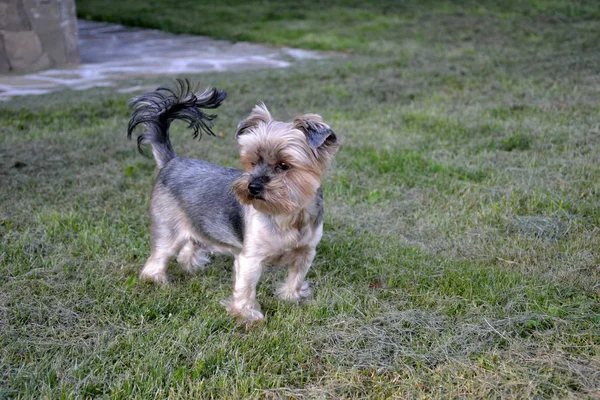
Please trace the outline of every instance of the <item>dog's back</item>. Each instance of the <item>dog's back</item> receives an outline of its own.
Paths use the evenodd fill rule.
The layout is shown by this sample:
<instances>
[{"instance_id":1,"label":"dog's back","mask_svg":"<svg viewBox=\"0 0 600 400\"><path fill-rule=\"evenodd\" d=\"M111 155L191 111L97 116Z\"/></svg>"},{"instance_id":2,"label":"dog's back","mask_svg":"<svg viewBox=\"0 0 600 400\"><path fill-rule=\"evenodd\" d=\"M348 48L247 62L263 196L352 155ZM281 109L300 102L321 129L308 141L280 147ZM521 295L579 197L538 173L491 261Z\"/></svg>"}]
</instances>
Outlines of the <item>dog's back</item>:
<instances>
[{"instance_id":1,"label":"dog's back","mask_svg":"<svg viewBox=\"0 0 600 400\"><path fill-rule=\"evenodd\" d=\"M200 160L176 157L161 169L157 178L152 200L153 208L160 207L160 201L156 197L166 193L174 199L197 232L208 239L230 246L241 248L243 239L243 209L231 191L231 184L242 175L242 171L213 164Z\"/></svg>"}]
</instances>

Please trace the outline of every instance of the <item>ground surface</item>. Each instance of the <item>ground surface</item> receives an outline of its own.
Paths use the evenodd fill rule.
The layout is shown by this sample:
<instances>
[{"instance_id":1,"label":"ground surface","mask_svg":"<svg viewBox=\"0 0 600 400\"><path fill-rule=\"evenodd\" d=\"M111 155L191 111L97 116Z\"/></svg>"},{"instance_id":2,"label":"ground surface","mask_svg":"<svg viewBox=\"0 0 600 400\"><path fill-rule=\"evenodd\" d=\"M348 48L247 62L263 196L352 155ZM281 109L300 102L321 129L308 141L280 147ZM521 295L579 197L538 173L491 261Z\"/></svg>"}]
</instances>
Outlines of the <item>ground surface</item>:
<instances>
[{"instance_id":1,"label":"ground surface","mask_svg":"<svg viewBox=\"0 0 600 400\"><path fill-rule=\"evenodd\" d=\"M258 288L267 322L248 331L228 318L219 302L231 293L231 259L217 258L210 269L189 279L173 264L174 285L162 289L135 280L148 252L148 199L155 170L154 161L140 157L125 137L128 96L105 89L18 98L0 105L1 252L0 277L0 397L223 398L245 397L372 398L598 398L600 394L600 126L600 12L596 2L511 2L503 7L394 3L357 7L336 2L324 11L317 4L241 6L206 6L201 2L136 2L81 0L78 4L80 15L229 38L250 39L347 52L347 58L305 62L289 69L201 75L200 80L226 89L230 96L220 112L216 128L223 136L195 142L180 126L173 138L178 153L237 167L234 126L261 99L282 119L304 112L319 112L344 140L324 185L327 205L326 232L309 278L316 290L313 302L298 307L277 301L271 292L284 273L279 268L268 272ZM159 84L165 80L137 80L133 84Z\"/></svg>"},{"instance_id":2,"label":"ground surface","mask_svg":"<svg viewBox=\"0 0 600 400\"><path fill-rule=\"evenodd\" d=\"M97 87L113 87L115 92L125 93L142 92L150 88L129 85L129 79L144 76L188 74L216 71L238 71L261 68L281 68L289 66L297 59L313 59L323 57L316 51L276 47L253 43L218 40L205 36L191 35L177 35L157 30L134 27L126 27L117 24L84 20L78 20L78 39L81 64L40 71L28 74L6 74L0 77L0 101L7 101L14 96L22 95L43 94L66 89L81 90Z\"/></svg>"}]
</instances>

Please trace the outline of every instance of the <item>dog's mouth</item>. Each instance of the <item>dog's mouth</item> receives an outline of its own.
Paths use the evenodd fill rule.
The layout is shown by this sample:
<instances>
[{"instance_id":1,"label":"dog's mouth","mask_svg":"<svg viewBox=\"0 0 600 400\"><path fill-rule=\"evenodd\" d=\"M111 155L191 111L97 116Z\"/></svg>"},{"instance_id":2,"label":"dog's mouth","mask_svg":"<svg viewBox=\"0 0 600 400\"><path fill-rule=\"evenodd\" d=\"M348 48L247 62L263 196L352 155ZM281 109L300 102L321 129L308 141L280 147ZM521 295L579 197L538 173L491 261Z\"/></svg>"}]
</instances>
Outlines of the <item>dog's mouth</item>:
<instances>
[{"instance_id":1,"label":"dog's mouth","mask_svg":"<svg viewBox=\"0 0 600 400\"><path fill-rule=\"evenodd\" d=\"M264 201L265 200L263 196L259 194L260 195L256 195L248 194L249 199L254 200L260 200Z\"/></svg>"}]
</instances>

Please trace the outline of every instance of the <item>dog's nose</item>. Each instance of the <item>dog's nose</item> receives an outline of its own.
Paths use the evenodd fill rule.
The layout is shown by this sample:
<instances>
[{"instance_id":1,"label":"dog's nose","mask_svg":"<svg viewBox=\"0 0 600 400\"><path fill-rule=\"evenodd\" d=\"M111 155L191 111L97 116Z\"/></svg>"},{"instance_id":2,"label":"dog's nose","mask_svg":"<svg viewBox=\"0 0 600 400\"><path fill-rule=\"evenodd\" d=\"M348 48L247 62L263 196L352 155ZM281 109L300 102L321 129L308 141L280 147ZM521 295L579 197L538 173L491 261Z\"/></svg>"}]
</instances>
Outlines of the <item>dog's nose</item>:
<instances>
[{"instance_id":1,"label":"dog's nose","mask_svg":"<svg viewBox=\"0 0 600 400\"><path fill-rule=\"evenodd\" d=\"M255 182L251 182L248 186L248 191L251 195L256 196L260 194L262 192L263 188L263 184L259 182L253 181Z\"/></svg>"}]
</instances>

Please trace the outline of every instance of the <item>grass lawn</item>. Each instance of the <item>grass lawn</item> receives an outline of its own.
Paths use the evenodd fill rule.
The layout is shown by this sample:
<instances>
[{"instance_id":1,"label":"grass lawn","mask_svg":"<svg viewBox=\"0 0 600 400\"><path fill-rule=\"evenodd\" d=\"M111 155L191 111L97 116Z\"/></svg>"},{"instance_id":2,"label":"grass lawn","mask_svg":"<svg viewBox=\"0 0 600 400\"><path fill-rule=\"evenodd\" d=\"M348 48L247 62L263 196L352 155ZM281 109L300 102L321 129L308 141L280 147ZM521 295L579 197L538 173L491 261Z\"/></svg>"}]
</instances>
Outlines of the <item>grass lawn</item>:
<instances>
[{"instance_id":1,"label":"grass lawn","mask_svg":"<svg viewBox=\"0 0 600 400\"><path fill-rule=\"evenodd\" d=\"M156 168L153 160L140 157L126 135L128 97L108 88L15 98L0 107L0 398L442 398L599 398L600 390L600 7L596 1L554 1L459 2L287 2L236 2L78 0L78 12L84 17L221 37L344 52L344 56L305 62L288 69L200 75L191 78L226 89L229 95L215 124L222 136L194 141L183 126L176 126L172 138L178 154L239 167L233 129L257 102L264 101L280 120L305 112L319 112L340 137L343 144L324 182L326 202L325 234L309 277L315 289L313 302L299 306L279 302L271 293L286 271L277 267L266 272L257 292L267 321L248 331L231 319L219 302L231 293L232 259L217 256L209 270L187 278L173 262L174 284L162 289L136 280L148 252L149 197ZM138 79L135 84L155 86L172 78Z\"/></svg>"}]
</instances>

